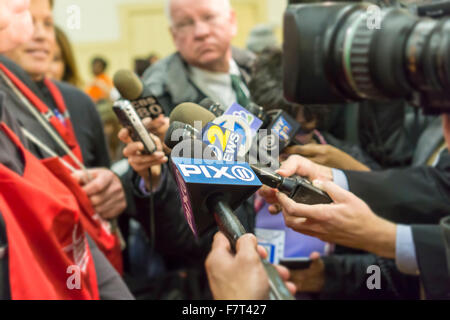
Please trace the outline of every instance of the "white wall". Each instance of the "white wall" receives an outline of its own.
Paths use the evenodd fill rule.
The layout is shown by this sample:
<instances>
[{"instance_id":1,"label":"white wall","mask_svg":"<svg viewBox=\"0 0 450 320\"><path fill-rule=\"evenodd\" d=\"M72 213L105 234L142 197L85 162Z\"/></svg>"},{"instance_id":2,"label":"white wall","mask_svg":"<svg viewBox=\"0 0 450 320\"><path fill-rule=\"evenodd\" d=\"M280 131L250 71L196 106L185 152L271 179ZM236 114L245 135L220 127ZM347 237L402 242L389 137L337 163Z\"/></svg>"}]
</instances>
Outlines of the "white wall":
<instances>
[{"instance_id":1,"label":"white wall","mask_svg":"<svg viewBox=\"0 0 450 320\"><path fill-rule=\"evenodd\" d=\"M120 5L125 4L154 3L159 3L164 2L161 0L55 0L54 16L57 24L64 29L70 38L75 43L84 43L104 41L116 41L120 39L119 10ZM260 0L267 1L268 13L268 22L272 23L278 26L281 26L283 11L286 6L287 0ZM68 25L71 15L66 11L73 5L80 7L80 30L69 29Z\"/></svg>"}]
</instances>

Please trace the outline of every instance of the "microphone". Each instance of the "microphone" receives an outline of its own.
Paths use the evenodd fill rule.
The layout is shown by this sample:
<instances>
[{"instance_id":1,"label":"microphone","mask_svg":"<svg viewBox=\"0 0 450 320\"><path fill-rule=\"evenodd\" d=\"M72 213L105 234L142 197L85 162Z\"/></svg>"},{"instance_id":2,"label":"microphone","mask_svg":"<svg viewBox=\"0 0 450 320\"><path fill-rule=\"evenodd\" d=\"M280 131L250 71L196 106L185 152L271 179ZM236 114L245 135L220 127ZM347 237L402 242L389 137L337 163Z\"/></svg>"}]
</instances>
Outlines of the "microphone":
<instances>
[{"instance_id":1,"label":"microphone","mask_svg":"<svg viewBox=\"0 0 450 320\"><path fill-rule=\"evenodd\" d=\"M267 113L267 116L269 120L269 124L267 128L270 132L278 137L279 143L279 148L281 151L290 145L291 145L297 133L300 129L301 125L287 113L281 110L274 110Z\"/></svg>"},{"instance_id":2,"label":"microphone","mask_svg":"<svg viewBox=\"0 0 450 320\"><path fill-rule=\"evenodd\" d=\"M171 124L166 134L164 143L168 148L172 149L171 154L172 157L178 157L200 159L204 159L217 160L221 158L216 154L215 149L201 141L201 133L190 125L176 121L171 123Z\"/></svg>"},{"instance_id":3,"label":"microphone","mask_svg":"<svg viewBox=\"0 0 450 320\"><path fill-rule=\"evenodd\" d=\"M243 138L240 143L238 154L239 159L253 163L257 163L259 158L261 163L266 164L273 164L279 167L278 157L279 153L277 147L277 137L264 135L264 132L254 137L251 128L248 124L242 117L230 115L226 115L216 118L212 112L196 104L190 103L184 103L177 106L170 115L171 124L176 121L188 124L200 132L210 123L218 125L224 130L228 130L240 134ZM227 136L226 131L222 134L219 133L217 137L223 147L231 141L237 141L232 139L231 135ZM258 147L261 145L263 145L259 151ZM263 144L258 144L259 140ZM220 154L219 150L215 151ZM204 141L208 143L206 138Z\"/></svg>"},{"instance_id":4,"label":"microphone","mask_svg":"<svg viewBox=\"0 0 450 320\"><path fill-rule=\"evenodd\" d=\"M125 100L120 100L115 102L112 108L116 115L119 121L124 128L127 128L130 134L133 141L138 142L138 141L142 142L144 146L144 150L143 154L149 155L154 153L157 149L156 145L152 138L145 127L141 120L136 111L132 106L129 101Z\"/></svg>"},{"instance_id":5,"label":"microphone","mask_svg":"<svg viewBox=\"0 0 450 320\"><path fill-rule=\"evenodd\" d=\"M194 129L197 132L202 132L202 134L195 137L196 138L202 137L204 143L206 143L214 152L218 159L228 161L232 161L236 159L239 150L242 144L242 136L234 132L216 124L216 118L213 113L198 105L193 103L184 103L177 106L170 115L171 126L173 123L180 122L186 124L190 130ZM180 151L181 146L176 148ZM169 139L166 135L166 140ZM183 145L184 147L189 145ZM189 152L184 152L185 154Z\"/></svg>"},{"instance_id":6,"label":"microphone","mask_svg":"<svg viewBox=\"0 0 450 320\"><path fill-rule=\"evenodd\" d=\"M269 186L275 188L281 187L284 192L298 203L313 204L323 204L332 203L331 198L323 191L315 187L307 180L298 176L292 181L288 178L283 178L270 169L262 167L270 164L272 168L279 168L278 154L279 154L278 146L283 144L277 142L284 137L286 143L292 138L294 129L293 119L282 111L277 111L272 116L273 129L269 135L264 136L264 132L258 135L252 142L247 134L247 140L252 143L250 152L243 156L239 153L239 160L246 161L253 165L252 168L263 182ZM194 108L191 103L179 105L176 109L176 118L191 124L198 120L209 123L214 116L212 113L197 105ZM230 139L227 140L226 134L217 135L221 146L225 148L230 143ZM212 126L206 125L203 135L207 134ZM222 151L218 148L212 146L218 156ZM207 144L212 144L207 138L202 140ZM275 135L274 132L281 132ZM217 123L217 119L212 122ZM230 148L232 150L233 142ZM224 159L219 156L219 159Z\"/></svg>"},{"instance_id":7,"label":"microphone","mask_svg":"<svg viewBox=\"0 0 450 320\"><path fill-rule=\"evenodd\" d=\"M216 224L229 240L234 251L238 239L247 232L233 212L249 197L259 189L262 185L258 178L247 163L224 163L220 161L209 161L205 160L193 163L193 159L179 158L171 158L172 168L179 188L186 219L193 232L197 237L202 235ZM267 262L262 261L268 275L272 299L283 300L293 300L293 298L273 266Z\"/></svg>"},{"instance_id":8,"label":"microphone","mask_svg":"<svg viewBox=\"0 0 450 320\"><path fill-rule=\"evenodd\" d=\"M298 203L311 205L322 204L328 204L333 203L333 201L326 192L312 185L307 179L297 176L295 176L288 178L283 177L270 169L261 167L254 165L250 166L262 182L264 184L270 187L275 188L284 193L290 198Z\"/></svg>"},{"instance_id":9,"label":"microphone","mask_svg":"<svg viewBox=\"0 0 450 320\"><path fill-rule=\"evenodd\" d=\"M114 85L124 99L129 100L135 109L141 119L149 117L153 119L156 118L165 113L156 98L152 94L145 86L137 75L133 72L129 70L120 70L115 73L113 80Z\"/></svg>"},{"instance_id":10,"label":"microphone","mask_svg":"<svg viewBox=\"0 0 450 320\"><path fill-rule=\"evenodd\" d=\"M208 98L201 101L201 106L210 111L217 117L215 123L220 124L222 119L223 124L227 129L234 130L231 125L226 122L232 119L225 120L222 116L236 116L240 117L248 123L252 131L253 137L256 135L259 129L268 129L269 135L264 135L262 139L258 139L258 147L269 152L271 149L273 153L282 151L293 142L297 133L300 129L301 125L287 113L282 110L273 110L266 113L262 107L252 102L245 108L236 103L224 112L221 110L225 109L220 104L215 102ZM238 132L247 137L249 132ZM248 145L246 152L249 152ZM275 146L276 142L280 145Z\"/></svg>"},{"instance_id":11,"label":"microphone","mask_svg":"<svg viewBox=\"0 0 450 320\"><path fill-rule=\"evenodd\" d=\"M172 149L179 143L184 140L189 139L200 139L201 133L190 125L177 121L175 121L170 124L168 131L166 132L164 144L171 149Z\"/></svg>"},{"instance_id":12,"label":"microphone","mask_svg":"<svg viewBox=\"0 0 450 320\"><path fill-rule=\"evenodd\" d=\"M214 102L213 100L209 98L205 98L198 104L201 106L212 113L217 117L219 117L223 115L225 111L224 107L219 103L218 102Z\"/></svg>"},{"instance_id":13,"label":"microphone","mask_svg":"<svg viewBox=\"0 0 450 320\"><path fill-rule=\"evenodd\" d=\"M179 105L174 109L170 115L170 124L176 121L188 124L199 131L201 131L206 124L210 122L213 122L215 118L214 114L199 105L194 103L187 102Z\"/></svg>"}]
</instances>

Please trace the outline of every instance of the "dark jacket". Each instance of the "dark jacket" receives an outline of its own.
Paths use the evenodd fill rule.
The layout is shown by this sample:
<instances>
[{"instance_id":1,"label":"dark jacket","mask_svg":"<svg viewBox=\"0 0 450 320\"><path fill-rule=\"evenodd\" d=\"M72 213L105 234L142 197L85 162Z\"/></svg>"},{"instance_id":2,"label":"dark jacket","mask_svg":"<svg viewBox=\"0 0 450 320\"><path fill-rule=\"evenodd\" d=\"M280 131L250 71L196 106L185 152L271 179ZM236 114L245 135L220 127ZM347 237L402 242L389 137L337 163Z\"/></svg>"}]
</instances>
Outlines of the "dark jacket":
<instances>
[{"instance_id":1,"label":"dark jacket","mask_svg":"<svg viewBox=\"0 0 450 320\"><path fill-rule=\"evenodd\" d=\"M441 227L436 225L413 225L412 228L413 239L414 241L420 274L425 293L426 299L450 299L450 279L449 268L447 264L446 252L443 233Z\"/></svg>"},{"instance_id":2,"label":"dark jacket","mask_svg":"<svg viewBox=\"0 0 450 320\"><path fill-rule=\"evenodd\" d=\"M179 104L185 102L191 102L198 103L208 96L189 79L188 70L188 66L179 53L175 53L159 61L146 70L143 76L143 81L146 86L158 100L163 108L167 116ZM250 80L251 69L256 57L248 51L232 48L232 55L238 66L245 82L248 84Z\"/></svg>"}]
</instances>

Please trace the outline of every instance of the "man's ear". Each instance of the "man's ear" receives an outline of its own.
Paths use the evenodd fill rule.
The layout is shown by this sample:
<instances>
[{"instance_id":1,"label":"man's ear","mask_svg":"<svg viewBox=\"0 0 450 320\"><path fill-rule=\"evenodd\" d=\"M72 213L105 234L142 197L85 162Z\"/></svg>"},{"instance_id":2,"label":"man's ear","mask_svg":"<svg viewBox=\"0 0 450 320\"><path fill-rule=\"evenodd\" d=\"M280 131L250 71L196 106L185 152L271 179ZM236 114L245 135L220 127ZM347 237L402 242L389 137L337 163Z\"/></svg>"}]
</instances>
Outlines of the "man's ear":
<instances>
[{"instance_id":1,"label":"man's ear","mask_svg":"<svg viewBox=\"0 0 450 320\"><path fill-rule=\"evenodd\" d=\"M231 9L230 12L230 19L229 17L231 28L231 33L234 38L237 35L238 31L238 24L235 10L233 9Z\"/></svg>"}]
</instances>

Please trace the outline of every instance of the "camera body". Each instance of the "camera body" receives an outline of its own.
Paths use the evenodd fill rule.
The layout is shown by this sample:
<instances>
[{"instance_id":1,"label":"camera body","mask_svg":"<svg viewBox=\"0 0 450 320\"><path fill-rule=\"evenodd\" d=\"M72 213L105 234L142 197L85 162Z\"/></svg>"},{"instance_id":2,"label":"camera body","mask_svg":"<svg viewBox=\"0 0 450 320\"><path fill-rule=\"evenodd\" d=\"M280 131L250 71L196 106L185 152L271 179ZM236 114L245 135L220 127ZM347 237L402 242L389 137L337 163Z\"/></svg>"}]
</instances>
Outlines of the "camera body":
<instances>
[{"instance_id":1,"label":"camera body","mask_svg":"<svg viewBox=\"0 0 450 320\"><path fill-rule=\"evenodd\" d=\"M361 2L356 3L326 2L322 3L288 5L284 20L284 87L286 99L293 103L316 104L329 104L365 100L382 100L405 99L413 105L422 107L427 114L450 113L450 18L439 19L419 18L408 10L395 7L380 8L371 3Z\"/></svg>"}]
</instances>

